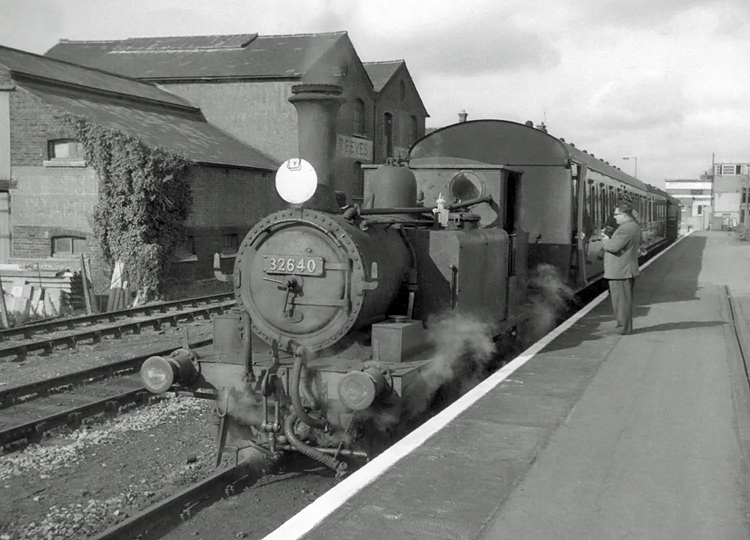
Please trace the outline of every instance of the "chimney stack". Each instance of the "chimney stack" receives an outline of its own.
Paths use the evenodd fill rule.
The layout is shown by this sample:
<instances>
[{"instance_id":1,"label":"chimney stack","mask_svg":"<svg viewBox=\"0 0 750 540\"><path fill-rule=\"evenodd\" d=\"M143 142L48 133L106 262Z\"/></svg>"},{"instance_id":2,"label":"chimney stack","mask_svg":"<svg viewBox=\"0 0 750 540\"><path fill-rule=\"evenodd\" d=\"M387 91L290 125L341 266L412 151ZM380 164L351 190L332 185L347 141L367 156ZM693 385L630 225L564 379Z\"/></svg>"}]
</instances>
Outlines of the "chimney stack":
<instances>
[{"instance_id":1,"label":"chimney stack","mask_svg":"<svg viewBox=\"0 0 750 540\"><path fill-rule=\"evenodd\" d=\"M319 84L300 84L292 86L292 96L288 99L296 107L298 118L298 145L299 157L309 162L317 173L318 183L315 193L309 201L304 203L305 207L328 212L340 213L341 210L336 201L334 183L334 173L333 166L336 148L336 119L339 107L346 100L341 96L343 89L339 85Z\"/></svg>"},{"instance_id":2,"label":"chimney stack","mask_svg":"<svg viewBox=\"0 0 750 540\"><path fill-rule=\"evenodd\" d=\"M465 110L462 110L462 111L458 113L459 119L459 123L461 123L466 122L468 114L467 114Z\"/></svg>"}]
</instances>

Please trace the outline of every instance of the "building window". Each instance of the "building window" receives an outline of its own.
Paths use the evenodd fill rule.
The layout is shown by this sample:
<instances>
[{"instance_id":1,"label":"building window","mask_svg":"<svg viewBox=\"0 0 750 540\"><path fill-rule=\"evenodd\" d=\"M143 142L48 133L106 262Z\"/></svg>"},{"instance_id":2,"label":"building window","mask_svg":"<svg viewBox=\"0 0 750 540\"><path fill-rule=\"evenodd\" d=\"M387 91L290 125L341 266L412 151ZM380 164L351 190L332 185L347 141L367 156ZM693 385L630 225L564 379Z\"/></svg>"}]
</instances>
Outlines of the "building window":
<instances>
[{"instance_id":1,"label":"building window","mask_svg":"<svg viewBox=\"0 0 750 540\"><path fill-rule=\"evenodd\" d=\"M724 176L735 175L741 175L742 166L733 164L729 165L724 164L717 166L717 174Z\"/></svg>"},{"instance_id":2,"label":"building window","mask_svg":"<svg viewBox=\"0 0 750 540\"><path fill-rule=\"evenodd\" d=\"M52 237L52 257L68 257L81 254L87 252L87 243L85 237L67 236Z\"/></svg>"},{"instance_id":3,"label":"building window","mask_svg":"<svg viewBox=\"0 0 750 540\"><path fill-rule=\"evenodd\" d=\"M384 140L385 146L386 158L393 157L393 114L386 112L384 115Z\"/></svg>"},{"instance_id":4,"label":"building window","mask_svg":"<svg viewBox=\"0 0 750 540\"><path fill-rule=\"evenodd\" d=\"M405 83L402 79L399 83L399 96L401 101L405 101L404 100L406 96L406 85Z\"/></svg>"},{"instance_id":5,"label":"building window","mask_svg":"<svg viewBox=\"0 0 750 540\"><path fill-rule=\"evenodd\" d=\"M411 146L417 140L418 136L418 119L414 116L410 116L410 134L409 145Z\"/></svg>"},{"instance_id":6,"label":"building window","mask_svg":"<svg viewBox=\"0 0 750 540\"><path fill-rule=\"evenodd\" d=\"M57 139L55 140L49 140L47 144L47 155L48 159L44 161L44 166L51 167L57 166L74 167L81 167L85 166L83 146L81 142L71 139Z\"/></svg>"},{"instance_id":7,"label":"building window","mask_svg":"<svg viewBox=\"0 0 750 540\"><path fill-rule=\"evenodd\" d=\"M361 205L364 199L364 171L362 168L362 162L354 162L354 183L352 187L352 202Z\"/></svg>"},{"instance_id":8,"label":"building window","mask_svg":"<svg viewBox=\"0 0 750 540\"><path fill-rule=\"evenodd\" d=\"M48 141L48 156L50 160L56 159L79 160L83 159L83 147L82 143L71 139L60 139Z\"/></svg>"},{"instance_id":9,"label":"building window","mask_svg":"<svg viewBox=\"0 0 750 540\"><path fill-rule=\"evenodd\" d=\"M237 233L228 233L222 235L222 254L235 254L237 251L239 243L239 237Z\"/></svg>"},{"instance_id":10,"label":"building window","mask_svg":"<svg viewBox=\"0 0 750 540\"><path fill-rule=\"evenodd\" d=\"M703 206L699 206L701 205L697 206L697 215L702 215L702 212Z\"/></svg>"},{"instance_id":11,"label":"building window","mask_svg":"<svg viewBox=\"0 0 750 540\"><path fill-rule=\"evenodd\" d=\"M186 237L183 241L176 246L173 255L173 259L178 262L193 261L197 260L195 249L195 237L191 235Z\"/></svg>"},{"instance_id":12,"label":"building window","mask_svg":"<svg viewBox=\"0 0 750 540\"><path fill-rule=\"evenodd\" d=\"M354 106L354 128L353 133L356 135L365 135L365 106L364 101L360 99L356 99Z\"/></svg>"}]
</instances>

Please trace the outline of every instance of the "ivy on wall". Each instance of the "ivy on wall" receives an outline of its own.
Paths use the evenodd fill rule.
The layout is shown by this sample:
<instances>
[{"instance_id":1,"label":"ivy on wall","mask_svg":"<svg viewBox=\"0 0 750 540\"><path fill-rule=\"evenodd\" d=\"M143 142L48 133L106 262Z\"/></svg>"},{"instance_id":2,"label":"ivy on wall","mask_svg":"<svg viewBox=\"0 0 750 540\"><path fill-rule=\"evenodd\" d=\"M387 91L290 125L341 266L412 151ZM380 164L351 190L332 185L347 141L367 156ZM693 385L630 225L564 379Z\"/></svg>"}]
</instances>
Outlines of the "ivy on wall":
<instances>
[{"instance_id":1,"label":"ivy on wall","mask_svg":"<svg viewBox=\"0 0 750 540\"><path fill-rule=\"evenodd\" d=\"M185 223L193 200L187 176L192 163L185 158L158 147L149 147L142 141L118 131L101 127L81 117L68 116L64 119L73 129L76 137L83 145L86 162L96 170L99 179L98 200L93 213L94 233L108 262L123 261L131 286L137 289L145 300L157 298L161 295L161 286L168 271L174 249L185 237Z\"/></svg>"}]
</instances>

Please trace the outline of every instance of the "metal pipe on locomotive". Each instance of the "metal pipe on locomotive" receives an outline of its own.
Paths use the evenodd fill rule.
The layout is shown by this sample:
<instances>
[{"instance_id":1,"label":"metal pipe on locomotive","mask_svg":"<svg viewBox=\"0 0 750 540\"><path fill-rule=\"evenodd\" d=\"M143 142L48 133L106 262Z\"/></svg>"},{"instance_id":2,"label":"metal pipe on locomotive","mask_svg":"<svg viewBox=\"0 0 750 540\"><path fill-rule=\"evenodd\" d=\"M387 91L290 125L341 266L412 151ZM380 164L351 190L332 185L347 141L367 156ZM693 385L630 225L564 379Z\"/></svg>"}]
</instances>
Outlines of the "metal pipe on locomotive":
<instances>
[{"instance_id":1,"label":"metal pipe on locomotive","mask_svg":"<svg viewBox=\"0 0 750 540\"><path fill-rule=\"evenodd\" d=\"M347 456L370 456L389 441L409 413L409 396L423 391L419 374L430 364L433 345L425 328L432 317L448 312L465 313L493 322L497 335L508 331L526 318L526 268L528 235L520 230L520 173L501 166L484 166L482 172L483 192L478 197L459 173L475 165L467 161L434 166L419 185L426 199L418 201L417 182L409 167L388 164L367 177L364 206L338 207L332 186L336 113L343 100L340 87L331 85L296 85L290 100L297 110L299 123L299 157L283 164L277 175L277 188L290 207L262 218L247 234L238 250L232 277L216 272L218 279L232 281L238 308L214 319L214 347L194 352L185 347L168 358L153 357L145 362L140 373L147 388L157 393L169 388L216 396L220 422L218 464L223 449L251 447L275 459L283 451L299 451L344 474Z\"/></svg>"}]
</instances>

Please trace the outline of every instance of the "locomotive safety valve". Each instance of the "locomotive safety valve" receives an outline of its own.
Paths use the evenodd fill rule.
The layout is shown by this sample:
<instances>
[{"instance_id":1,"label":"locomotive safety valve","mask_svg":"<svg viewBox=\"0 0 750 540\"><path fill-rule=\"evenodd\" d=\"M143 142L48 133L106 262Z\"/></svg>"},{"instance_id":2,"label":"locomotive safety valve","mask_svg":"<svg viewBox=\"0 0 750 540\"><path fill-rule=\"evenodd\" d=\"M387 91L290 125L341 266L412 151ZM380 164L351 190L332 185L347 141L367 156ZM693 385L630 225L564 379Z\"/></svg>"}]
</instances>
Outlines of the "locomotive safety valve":
<instances>
[{"instance_id":1,"label":"locomotive safety valve","mask_svg":"<svg viewBox=\"0 0 750 540\"><path fill-rule=\"evenodd\" d=\"M377 363L369 362L364 364L361 370L348 372L341 380L338 387L338 395L343 404L352 411L365 410L372 405L376 398L392 388L392 379L390 370Z\"/></svg>"},{"instance_id":2,"label":"locomotive safety valve","mask_svg":"<svg viewBox=\"0 0 750 540\"><path fill-rule=\"evenodd\" d=\"M200 370L196 355L187 349L177 349L168 357L152 356L143 363L140 370L140 377L146 389L155 394L166 392L172 385L178 383L184 386L192 385L198 378Z\"/></svg>"}]
</instances>

